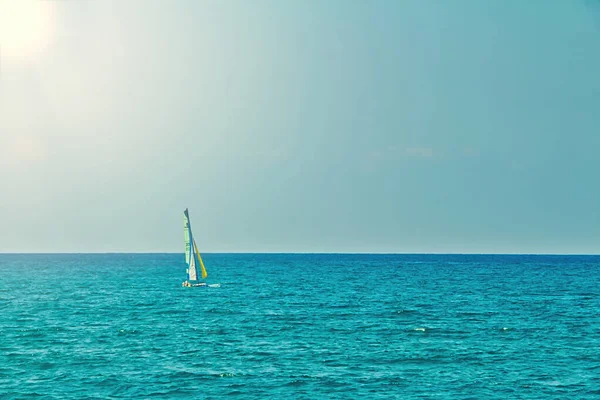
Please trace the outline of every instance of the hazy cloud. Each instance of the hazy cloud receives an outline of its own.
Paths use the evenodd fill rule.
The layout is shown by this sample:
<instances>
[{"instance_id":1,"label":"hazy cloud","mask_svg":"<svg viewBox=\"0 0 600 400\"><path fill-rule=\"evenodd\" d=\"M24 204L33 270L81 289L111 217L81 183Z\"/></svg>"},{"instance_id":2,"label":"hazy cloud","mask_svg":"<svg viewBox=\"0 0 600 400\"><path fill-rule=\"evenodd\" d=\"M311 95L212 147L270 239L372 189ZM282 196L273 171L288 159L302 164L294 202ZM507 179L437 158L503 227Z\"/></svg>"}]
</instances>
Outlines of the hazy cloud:
<instances>
[{"instance_id":1,"label":"hazy cloud","mask_svg":"<svg viewBox=\"0 0 600 400\"><path fill-rule=\"evenodd\" d=\"M411 156L415 156L420 157L429 158L433 157L434 153L434 152L433 148L429 147L409 147L405 149L405 153Z\"/></svg>"}]
</instances>

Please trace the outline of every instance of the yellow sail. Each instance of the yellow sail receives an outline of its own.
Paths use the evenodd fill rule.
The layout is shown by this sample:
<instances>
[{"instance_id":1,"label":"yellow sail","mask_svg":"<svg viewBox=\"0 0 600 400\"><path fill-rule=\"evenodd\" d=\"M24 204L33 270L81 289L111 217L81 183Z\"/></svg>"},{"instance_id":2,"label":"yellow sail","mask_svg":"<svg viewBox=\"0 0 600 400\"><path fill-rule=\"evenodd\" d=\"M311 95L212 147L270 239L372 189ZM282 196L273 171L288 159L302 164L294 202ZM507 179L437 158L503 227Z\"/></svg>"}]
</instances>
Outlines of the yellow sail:
<instances>
[{"instance_id":1,"label":"yellow sail","mask_svg":"<svg viewBox=\"0 0 600 400\"><path fill-rule=\"evenodd\" d=\"M194 247L200 264L201 270L201 274L203 279L205 279L208 275L206 270L199 252L194 238Z\"/></svg>"}]
</instances>

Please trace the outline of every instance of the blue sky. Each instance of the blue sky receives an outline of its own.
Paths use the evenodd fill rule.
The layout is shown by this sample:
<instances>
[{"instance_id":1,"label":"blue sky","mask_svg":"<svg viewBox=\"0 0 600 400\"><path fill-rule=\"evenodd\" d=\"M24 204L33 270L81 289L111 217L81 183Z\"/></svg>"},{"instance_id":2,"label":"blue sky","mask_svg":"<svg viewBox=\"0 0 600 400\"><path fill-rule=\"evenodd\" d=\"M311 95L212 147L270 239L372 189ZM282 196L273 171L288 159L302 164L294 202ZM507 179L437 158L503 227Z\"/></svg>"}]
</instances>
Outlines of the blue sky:
<instances>
[{"instance_id":1,"label":"blue sky","mask_svg":"<svg viewBox=\"0 0 600 400\"><path fill-rule=\"evenodd\" d=\"M379 252L600 253L600 74L600 7L591 1L277 1L107 1L53 2L51 39L37 55L25 61L3 55L0 82L0 252L183 251L183 208L189 207L198 247L208 252Z\"/></svg>"}]
</instances>

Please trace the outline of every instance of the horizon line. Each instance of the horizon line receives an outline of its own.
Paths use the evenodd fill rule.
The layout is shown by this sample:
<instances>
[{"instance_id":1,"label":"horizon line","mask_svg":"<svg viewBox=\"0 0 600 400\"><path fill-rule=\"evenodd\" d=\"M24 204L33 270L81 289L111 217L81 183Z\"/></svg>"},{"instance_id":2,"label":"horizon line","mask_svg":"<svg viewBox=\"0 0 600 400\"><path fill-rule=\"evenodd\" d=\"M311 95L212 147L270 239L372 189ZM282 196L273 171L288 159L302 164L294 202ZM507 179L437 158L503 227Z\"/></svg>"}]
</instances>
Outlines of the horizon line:
<instances>
[{"instance_id":1,"label":"horizon line","mask_svg":"<svg viewBox=\"0 0 600 400\"><path fill-rule=\"evenodd\" d=\"M200 253L205 254L247 254L264 255L268 254L275 255L506 255L535 256L600 256L600 253L529 253L507 252L472 252L474 253L466 252L334 252L292 252L278 251L274 252L264 251L209 251ZM167 254L185 254L184 250L180 252L166 251L161 252L153 251L95 251L90 252L0 252L0 255L79 255L83 254L94 255L99 255L118 254L126 255Z\"/></svg>"}]
</instances>

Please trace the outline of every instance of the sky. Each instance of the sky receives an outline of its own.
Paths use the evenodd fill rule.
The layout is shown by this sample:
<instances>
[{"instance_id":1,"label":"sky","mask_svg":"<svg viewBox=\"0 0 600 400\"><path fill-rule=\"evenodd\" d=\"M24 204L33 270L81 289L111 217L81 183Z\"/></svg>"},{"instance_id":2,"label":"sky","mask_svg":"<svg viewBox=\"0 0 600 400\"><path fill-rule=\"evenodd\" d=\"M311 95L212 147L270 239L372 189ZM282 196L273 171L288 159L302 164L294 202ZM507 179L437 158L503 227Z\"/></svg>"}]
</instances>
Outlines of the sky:
<instances>
[{"instance_id":1,"label":"sky","mask_svg":"<svg viewBox=\"0 0 600 400\"><path fill-rule=\"evenodd\" d=\"M6 5L15 0L0 0L0 99L0 252L183 252L183 210L188 207L197 244L202 252L558 253L600 254L600 4L590 0L423 1L419 0L346 1L136 0L36 1L18 11Z\"/></svg>"}]
</instances>

